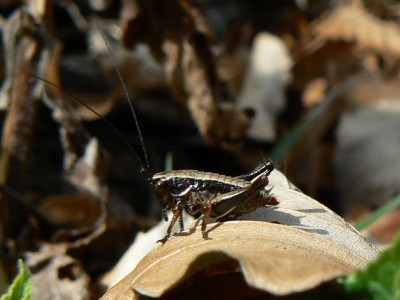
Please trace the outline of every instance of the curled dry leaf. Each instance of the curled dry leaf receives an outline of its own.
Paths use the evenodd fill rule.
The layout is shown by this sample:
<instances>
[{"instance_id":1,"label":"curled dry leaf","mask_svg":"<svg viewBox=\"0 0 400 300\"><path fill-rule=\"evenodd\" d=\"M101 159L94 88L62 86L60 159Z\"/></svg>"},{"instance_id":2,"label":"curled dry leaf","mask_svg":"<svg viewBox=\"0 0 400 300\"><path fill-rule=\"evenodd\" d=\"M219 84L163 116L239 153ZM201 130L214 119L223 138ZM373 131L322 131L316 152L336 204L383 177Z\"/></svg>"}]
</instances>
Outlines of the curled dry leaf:
<instances>
[{"instance_id":1,"label":"curled dry leaf","mask_svg":"<svg viewBox=\"0 0 400 300\"><path fill-rule=\"evenodd\" d=\"M277 206L263 207L252 213L238 218L244 220L256 220L272 222L287 225L312 233L324 236L324 238L349 249L349 251L356 253L366 262L372 259L376 256L377 250L367 241L349 224L345 220L329 209L317 201L298 191L280 187L273 187L273 195L279 203Z\"/></svg>"},{"instance_id":2,"label":"curled dry leaf","mask_svg":"<svg viewBox=\"0 0 400 300\"><path fill-rule=\"evenodd\" d=\"M283 183L284 187L274 186L271 194L279 204L269 207L263 207L252 213L244 216L239 220L208 224L209 241L202 238L200 228L195 226L174 236L163 245L160 244L143 259L132 272L106 293L102 299L135 299L142 295L158 297L189 282L194 286L193 279L200 273L209 278L217 274L232 274L241 271L248 285L263 291L277 295L284 295L307 290L335 277L348 274L357 268L365 265L377 255L378 251L371 245L350 225L326 207L296 190L291 190L283 180L284 176L278 171L274 171L270 176L272 181L278 184ZM237 261L238 267L233 269L231 264L219 264L230 259ZM210 269L219 271L212 273ZM173 293L179 293L176 289Z\"/></svg>"},{"instance_id":3,"label":"curled dry leaf","mask_svg":"<svg viewBox=\"0 0 400 300\"><path fill-rule=\"evenodd\" d=\"M128 299L135 299L138 293L152 297L158 297L181 281L213 262L225 260L229 257L238 260L242 271L250 285L278 295L282 295L305 290L315 286L322 282L350 272L356 267L364 265L367 261L362 259L355 253L320 236L290 227L272 223L252 221L232 221L213 226L211 230L212 240L204 240L198 230L194 233L185 232L175 236L163 246L160 245L154 250L139 264L137 268L106 294L102 299L113 299L124 296Z\"/></svg>"}]
</instances>

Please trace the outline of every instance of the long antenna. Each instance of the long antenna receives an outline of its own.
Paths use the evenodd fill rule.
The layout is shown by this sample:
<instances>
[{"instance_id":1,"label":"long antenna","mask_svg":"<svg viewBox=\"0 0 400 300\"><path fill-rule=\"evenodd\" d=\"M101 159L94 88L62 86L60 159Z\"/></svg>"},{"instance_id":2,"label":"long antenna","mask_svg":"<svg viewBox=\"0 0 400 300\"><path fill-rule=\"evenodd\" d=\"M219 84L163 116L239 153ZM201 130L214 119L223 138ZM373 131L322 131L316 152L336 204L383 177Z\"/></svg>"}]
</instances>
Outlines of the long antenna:
<instances>
[{"instance_id":1,"label":"long antenna","mask_svg":"<svg viewBox=\"0 0 400 300\"><path fill-rule=\"evenodd\" d=\"M70 92L65 90L60 86L39 76L32 74L32 76L44 82L57 88L62 92L75 100L89 110L98 117L110 127L118 137L128 148L136 157L141 167L141 171L146 173L147 178L150 179L152 176L148 163L144 164L141 158L133 146L127 140L122 134L113 124L100 114L98 113L76 95Z\"/></svg>"},{"instance_id":2,"label":"long antenna","mask_svg":"<svg viewBox=\"0 0 400 300\"><path fill-rule=\"evenodd\" d=\"M100 25L97 19L96 20L96 24L107 47L109 53L112 59L113 64L116 72L123 88L126 98L128 101L130 109L134 119L135 126L137 130L141 144L142 148L142 150L145 162L145 169L148 174L150 171L150 166L149 162L148 155L145 144L136 114L132 103L127 89L120 72L115 59L108 42Z\"/></svg>"}]
</instances>

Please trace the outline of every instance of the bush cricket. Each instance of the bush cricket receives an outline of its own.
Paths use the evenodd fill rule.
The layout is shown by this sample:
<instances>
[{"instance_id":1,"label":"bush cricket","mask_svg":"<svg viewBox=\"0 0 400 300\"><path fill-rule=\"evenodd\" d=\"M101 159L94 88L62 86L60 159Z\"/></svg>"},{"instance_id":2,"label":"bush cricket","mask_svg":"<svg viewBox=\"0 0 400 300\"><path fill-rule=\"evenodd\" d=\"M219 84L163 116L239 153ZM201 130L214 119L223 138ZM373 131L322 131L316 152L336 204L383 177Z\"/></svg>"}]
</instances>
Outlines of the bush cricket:
<instances>
[{"instance_id":1,"label":"bush cricket","mask_svg":"<svg viewBox=\"0 0 400 300\"><path fill-rule=\"evenodd\" d=\"M156 173L151 170L144 140L134 108L110 47L99 24L97 24L112 60L116 72L123 89L124 95L128 101L140 142L144 160L138 153L110 122L94 110L83 101L71 93L63 91L97 116L106 123L131 150L135 155L141 167L141 171L146 177L162 207L164 220L168 221L167 211L172 211L172 218L164 238L160 240L164 244L169 238L177 220L181 231L184 229L183 214L184 209L191 215L201 214L203 218L201 227L203 239L207 239L206 225L210 217L219 219L228 216L236 216L253 211L260 207L265 206L270 200L270 190L265 190L268 183L268 176L274 169L273 163L269 160L260 165L250 173L235 177L228 176L215 173L192 170L175 170ZM34 76L48 84L61 88L45 79Z\"/></svg>"}]
</instances>

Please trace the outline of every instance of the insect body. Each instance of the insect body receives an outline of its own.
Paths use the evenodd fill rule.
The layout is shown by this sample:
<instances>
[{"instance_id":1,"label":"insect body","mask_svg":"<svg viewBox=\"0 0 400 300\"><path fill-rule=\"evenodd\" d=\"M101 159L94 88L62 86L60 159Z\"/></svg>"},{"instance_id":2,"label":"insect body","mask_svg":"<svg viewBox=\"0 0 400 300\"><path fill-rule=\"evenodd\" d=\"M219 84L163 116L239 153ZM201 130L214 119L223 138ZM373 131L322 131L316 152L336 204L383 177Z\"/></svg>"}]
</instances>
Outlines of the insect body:
<instances>
[{"instance_id":1,"label":"insect body","mask_svg":"<svg viewBox=\"0 0 400 300\"><path fill-rule=\"evenodd\" d=\"M166 241L169 237L173 227L177 220L179 221L180 229L184 229L182 218L182 213L184 208L192 215L199 213L203 214L202 230L203 238L207 239L206 228L209 217L213 217L220 218L229 215L238 215L250 212L258 208L267 204L270 198L270 194L265 188L268 183L268 175L273 171L274 167L271 161L267 161L252 172L238 177L233 177L212 173L193 170L183 170L163 172L155 174L150 180L155 192L163 207L164 219L168 220L166 212L171 210L173 215L165 237L162 241Z\"/></svg>"}]
</instances>

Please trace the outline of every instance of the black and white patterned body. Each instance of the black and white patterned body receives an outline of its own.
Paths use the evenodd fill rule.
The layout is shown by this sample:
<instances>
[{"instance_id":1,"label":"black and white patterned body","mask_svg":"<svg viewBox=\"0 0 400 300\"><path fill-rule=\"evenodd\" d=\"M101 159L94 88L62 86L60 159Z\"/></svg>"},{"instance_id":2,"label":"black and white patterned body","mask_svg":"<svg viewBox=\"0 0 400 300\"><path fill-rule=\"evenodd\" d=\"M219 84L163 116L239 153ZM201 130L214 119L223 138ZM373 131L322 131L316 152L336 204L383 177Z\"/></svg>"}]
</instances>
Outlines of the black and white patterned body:
<instances>
[{"instance_id":1,"label":"black and white patterned body","mask_svg":"<svg viewBox=\"0 0 400 300\"><path fill-rule=\"evenodd\" d=\"M229 215L239 215L250 212L268 203L270 196L269 192L265 188L268 183L268 176L274 168L272 162L267 161L252 172L238 177L232 177L215 173L192 170L176 170L158 173L151 178L151 184L153 185L156 195L160 201L165 213L171 209L173 213L173 218L167 233L166 239L168 238L175 222L178 218L182 229L183 229L182 218L182 211L184 207L192 215L200 213L204 214L203 224L203 236L206 237L205 230L206 222L209 217L214 217L218 218ZM165 219L167 220L166 214L164 214Z\"/></svg>"}]
</instances>

